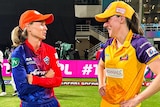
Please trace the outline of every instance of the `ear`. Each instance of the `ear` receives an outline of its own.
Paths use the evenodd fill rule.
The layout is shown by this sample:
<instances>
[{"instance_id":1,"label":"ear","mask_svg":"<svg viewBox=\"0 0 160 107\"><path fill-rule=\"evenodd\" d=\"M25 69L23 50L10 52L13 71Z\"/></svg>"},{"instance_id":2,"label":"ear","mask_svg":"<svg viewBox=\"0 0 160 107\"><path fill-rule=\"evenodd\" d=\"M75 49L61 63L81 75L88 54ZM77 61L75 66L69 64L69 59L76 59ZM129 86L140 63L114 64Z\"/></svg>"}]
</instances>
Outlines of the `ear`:
<instances>
[{"instance_id":1,"label":"ear","mask_svg":"<svg viewBox=\"0 0 160 107\"><path fill-rule=\"evenodd\" d=\"M28 27L29 25L29 23L25 23L25 27Z\"/></svg>"},{"instance_id":2,"label":"ear","mask_svg":"<svg viewBox=\"0 0 160 107\"><path fill-rule=\"evenodd\" d=\"M26 27L25 27L27 31L30 31L30 24L28 23L25 24Z\"/></svg>"},{"instance_id":3,"label":"ear","mask_svg":"<svg viewBox=\"0 0 160 107\"><path fill-rule=\"evenodd\" d=\"M126 18L124 16L120 16L120 23L125 23L126 22Z\"/></svg>"}]
</instances>

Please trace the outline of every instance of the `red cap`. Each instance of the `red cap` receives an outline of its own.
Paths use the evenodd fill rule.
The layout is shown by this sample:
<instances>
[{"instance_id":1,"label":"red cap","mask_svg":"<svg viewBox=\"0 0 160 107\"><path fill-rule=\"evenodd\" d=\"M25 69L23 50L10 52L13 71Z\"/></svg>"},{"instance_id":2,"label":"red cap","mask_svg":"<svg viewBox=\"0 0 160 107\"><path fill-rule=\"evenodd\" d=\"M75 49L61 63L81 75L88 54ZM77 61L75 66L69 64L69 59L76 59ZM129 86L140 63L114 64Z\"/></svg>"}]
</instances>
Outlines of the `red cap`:
<instances>
[{"instance_id":1,"label":"red cap","mask_svg":"<svg viewBox=\"0 0 160 107\"><path fill-rule=\"evenodd\" d=\"M53 22L54 21L54 17L53 14L44 14L44 15L35 10L28 10L24 12L20 17L19 24L19 26L23 31L24 29L26 25L26 24L36 21L43 21L43 20L47 23L45 24L49 24Z\"/></svg>"}]
</instances>

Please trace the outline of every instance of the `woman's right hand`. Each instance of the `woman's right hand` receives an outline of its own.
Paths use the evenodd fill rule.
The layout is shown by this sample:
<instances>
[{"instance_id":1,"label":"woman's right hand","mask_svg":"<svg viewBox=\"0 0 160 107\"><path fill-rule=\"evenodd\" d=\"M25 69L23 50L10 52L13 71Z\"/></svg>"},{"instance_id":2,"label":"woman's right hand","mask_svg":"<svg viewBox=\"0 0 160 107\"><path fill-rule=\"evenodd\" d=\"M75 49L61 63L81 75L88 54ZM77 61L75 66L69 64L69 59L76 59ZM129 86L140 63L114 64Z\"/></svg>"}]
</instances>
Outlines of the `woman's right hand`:
<instances>
[{"instance_id":1,"label":"woman's right hand","mask_svg":"<svg viewBox=\"0 0 160 107\"><path fill-rule=\"evenodd\" d=\"M105 89L106 91L106 86L104 85L100 86L99 87L99 93L101 96L105 96L106 92Z\"/></svg>"},{"instance_id":2,"label":"woman's right hand","mask_svg":"<svg viewBox=\"0 0 160 107\"><path fill-rule=\"evenodd\" d=\"M32 84L33 79L33 75L32 74L28 74L27 76L28 80L28 83L31 84Z\"/></svg>"}]
</instances>

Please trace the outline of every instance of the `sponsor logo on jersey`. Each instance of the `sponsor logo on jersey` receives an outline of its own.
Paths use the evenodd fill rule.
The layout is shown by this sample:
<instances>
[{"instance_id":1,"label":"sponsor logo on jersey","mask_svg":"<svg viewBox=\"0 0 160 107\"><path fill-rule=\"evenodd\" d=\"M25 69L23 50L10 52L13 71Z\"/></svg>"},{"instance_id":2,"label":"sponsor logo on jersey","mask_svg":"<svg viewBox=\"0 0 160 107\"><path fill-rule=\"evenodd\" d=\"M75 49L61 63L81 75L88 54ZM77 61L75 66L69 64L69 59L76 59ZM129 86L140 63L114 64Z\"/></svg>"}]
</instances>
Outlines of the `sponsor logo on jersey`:
<instances>
[{"instance_id":1,"label":"sponsor logo on jersey","mask_svg":"<svg viewBox=\"0 0 160 107\"><path fill-rule=\"evenodd\" d=\"M151 57L159 52L153 47L151 47L147 49L146 52L147 53L149 57Z\"/></svg>"},{"instance_id":2,"label":"sponsor logo on jersey","mask_svg":"<svg viewBox=\"0 0 160 107\"><path fill-rule=\"evenodd\" d=\"M24 60L26 61L26 65L32 64L36 64L36 62L34 60L33 61L31 57L27 58Z\"/></svg>"},{"instance_id":3,"label":"sponsor logo on jersey","mask_svg":"<svg viewBox=\"0 0 160 107\"><path fill-rule=\"evenodd\" d=\"M32 58L26 58L26 61L32 61Z\"/></svg>"},{"instance_id":4,"label":"sponsor logo on jersey","mask_svg":"<svg viewBox=\"0 0 160 107\"><path fill-rule=\"evenodd\" d=\"M30 72L30 74L40 76L44 76L46 72L47 71L41 71L37 69L33 70L35 71Z\"/></svg>"},{"instance_id":5,"label":"sponsor logo on jersey","mask_svg":"<svg viewBox=\"0 0 160 107\"><path fill-rule=\"evenodd\" d=\"M104 69L106 70L106 74L108 77L119 78L123 78L123 69L109 68Z\"/></svg>"},{"instance_id":6,"label":"sponsor logo on jersey","mask_svg":"<svg viewBox=\"0 0 160 107\"><path fill-rule=\"evenodd\" d=\"M105 60L109 60L110 58L109 54L105 54Z\"/></svg>"},{"instance_id":7,"label":"sponsor logo on jersey","mask_svg":"<svg viewBox=\"0 0 160 107\"><path fill-rule=\"evenodd\" d=\"M11 60L12 64L12 68L14 68L18 66L20 62L20 59L18 58L12 58Z\"/></svg>"}]
</instances>

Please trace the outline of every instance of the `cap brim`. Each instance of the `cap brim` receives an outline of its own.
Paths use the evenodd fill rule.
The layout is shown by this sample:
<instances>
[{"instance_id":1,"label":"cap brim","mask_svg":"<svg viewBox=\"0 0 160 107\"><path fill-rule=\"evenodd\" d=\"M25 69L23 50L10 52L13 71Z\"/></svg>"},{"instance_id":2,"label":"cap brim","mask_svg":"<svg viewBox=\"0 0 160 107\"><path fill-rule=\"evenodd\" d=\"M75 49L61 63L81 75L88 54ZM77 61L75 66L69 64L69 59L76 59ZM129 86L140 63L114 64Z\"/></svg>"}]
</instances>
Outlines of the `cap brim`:
<instances>
[{"instance_id":1,"label":"cap brim","mask_svg":"<svg viewBox=\"0 0 160 107\"><path fill-rule=\"evenodd\" d=\"M112 12L106 11L103 13L102 13L95 15L95 17L96 21L101 22L106 22L106 19L114 15L115 14L110 13Z\"/></svg>"},{"instance_id":2,"label":"cap brim","mask_svg":"<svg viewBox=\"0 0 160 107\"><path fill-rule=\"evenodd\" d=\"M37 19L37 21L39 21L43 20L47 23L45 24L50 24L54 21L54 17L53 14L48 14L44 15Z\"/></svg>"},{"instance_id":3,"label":"cap brim","mask_svg":"<svg viewBox=\"0 0 160 107\"><path fill-rule=\"evenodd\" d=\"M100 14L95 15L95 17L96 21L101 22L105 22L106 20L106 18L110 17L106 15L107 14L102 13Z\"/></svg>"}]
</instances>

